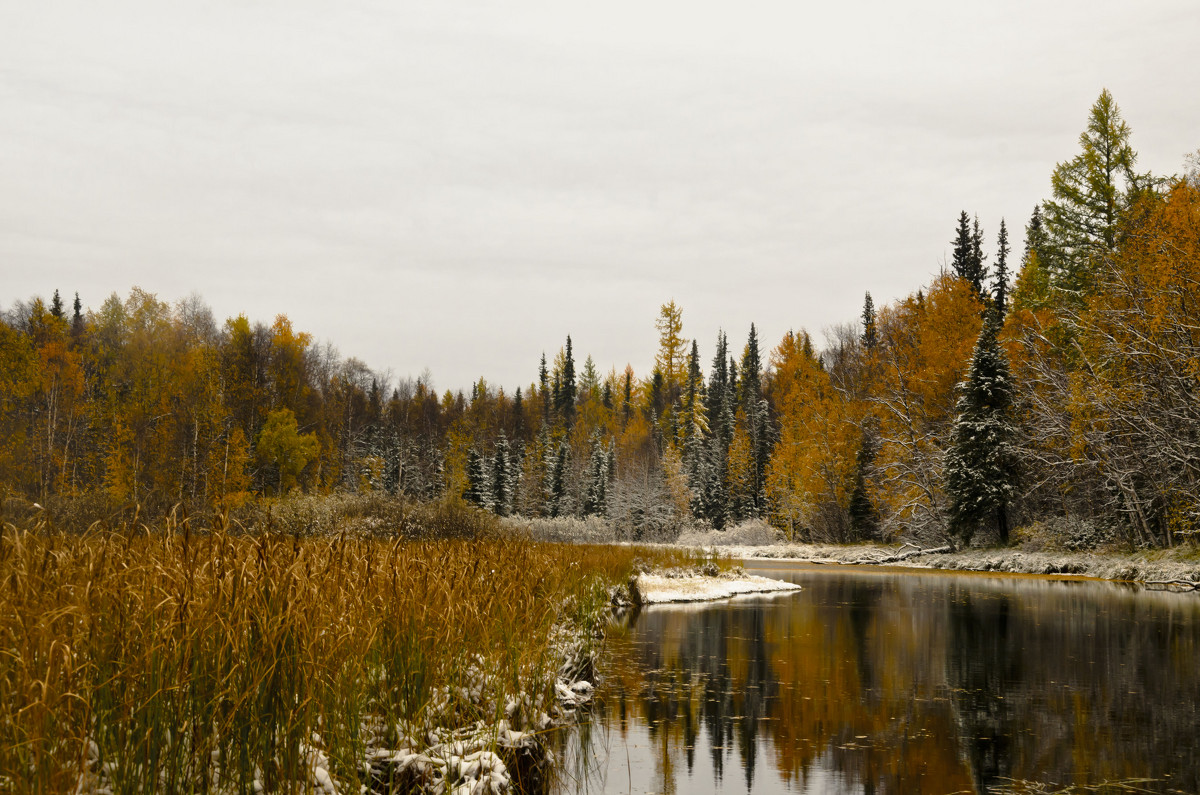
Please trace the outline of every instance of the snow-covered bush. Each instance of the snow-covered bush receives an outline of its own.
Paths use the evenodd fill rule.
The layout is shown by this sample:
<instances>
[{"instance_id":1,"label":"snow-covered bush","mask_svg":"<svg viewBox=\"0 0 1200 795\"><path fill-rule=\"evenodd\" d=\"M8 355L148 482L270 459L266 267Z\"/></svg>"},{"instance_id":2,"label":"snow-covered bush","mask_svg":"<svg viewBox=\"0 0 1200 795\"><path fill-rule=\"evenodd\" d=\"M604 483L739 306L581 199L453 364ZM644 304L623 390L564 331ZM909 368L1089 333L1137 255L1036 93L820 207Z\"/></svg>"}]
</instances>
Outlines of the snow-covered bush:
<instances>
[{"instance_id":1,"label":"snow-covered bush","mask_svg":"<svg viewBox=\"0 0 1200 795\"><path fill-rule=\"evenodd\" d=\"M784 542L783 533L760 519L745 520L725 531L714 530L685 532L678 537L677 544L690 546L765 546Z\"/></svg>"}]
</instances>

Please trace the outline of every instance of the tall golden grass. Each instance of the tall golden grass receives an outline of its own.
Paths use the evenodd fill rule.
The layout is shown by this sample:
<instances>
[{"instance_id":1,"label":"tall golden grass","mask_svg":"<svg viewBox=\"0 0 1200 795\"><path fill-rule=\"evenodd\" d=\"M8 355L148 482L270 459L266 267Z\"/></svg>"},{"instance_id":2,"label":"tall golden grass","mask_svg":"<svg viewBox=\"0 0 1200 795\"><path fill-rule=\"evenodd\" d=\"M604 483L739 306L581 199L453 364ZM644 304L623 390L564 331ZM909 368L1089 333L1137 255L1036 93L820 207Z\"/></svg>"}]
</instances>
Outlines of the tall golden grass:
<instances>
[{"instance_id":1,"label":"tall golden grass","mask_svg":"<svg viewBox=\"0 0 1200 795\"><path fill-rule=\"evenodd\" d=\"M502 718L506 694L542 694L549 704L561 654L552 629L565 621L585 626L598 615L608 585L627 577L636 556L665 559L674 555L630 548L547 544L493 534L472 539L414 540L348 536L302 538L266 532L233 534L221 526L197 532L168 522L164 528L128 524L116 529L72 533L4 524L0 536L0 792L63 792L75 789L86 772L101 769L111 792L252 791L256 780L269 791L292 791L308 778L307 744L320 744L335 778L355 790L367 780L362 765L368 742L365 726L409 725L421 720L453 725ZM489 671L489 692L468 697L461 686L472 666Z\"/></svg>"}]
</instances>

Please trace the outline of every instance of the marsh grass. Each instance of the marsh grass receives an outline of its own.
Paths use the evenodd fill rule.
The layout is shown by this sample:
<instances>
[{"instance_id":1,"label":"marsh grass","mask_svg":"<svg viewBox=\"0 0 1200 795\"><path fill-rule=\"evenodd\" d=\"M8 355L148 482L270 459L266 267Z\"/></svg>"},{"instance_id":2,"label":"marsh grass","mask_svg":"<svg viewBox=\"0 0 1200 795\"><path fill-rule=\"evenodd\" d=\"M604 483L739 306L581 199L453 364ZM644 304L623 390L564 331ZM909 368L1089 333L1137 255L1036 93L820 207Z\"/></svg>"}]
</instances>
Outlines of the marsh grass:
<instances>
[{"instance_id":1,"label":"marsh grass","mask_svg":"<svg viewBox=\"0 0 1200 795\"><path fill-rule=\"evenodd\" d=\"M506 701L519 694L551 704L554 678L564 661L564 625L584 639L607 599L607 585L626 579L636 556L673 564L683 554L632 548L548 544L487 531L489 521L465 509L470 528L454 526L454 515L439 514L447 539L390 538L376 525L366 534L286 535L263 527L241 534L222 522L198 531L176 516L152 529L135 521L79 532L3 523L0 544L0 792L62 792L101 780L113 793L211 791L300 791L310 780L318 751L337 782L352 792L367 783L363 760L369 745L402 742L402 727L453 727L503 718Z\"/></svg>"}]
</instances>

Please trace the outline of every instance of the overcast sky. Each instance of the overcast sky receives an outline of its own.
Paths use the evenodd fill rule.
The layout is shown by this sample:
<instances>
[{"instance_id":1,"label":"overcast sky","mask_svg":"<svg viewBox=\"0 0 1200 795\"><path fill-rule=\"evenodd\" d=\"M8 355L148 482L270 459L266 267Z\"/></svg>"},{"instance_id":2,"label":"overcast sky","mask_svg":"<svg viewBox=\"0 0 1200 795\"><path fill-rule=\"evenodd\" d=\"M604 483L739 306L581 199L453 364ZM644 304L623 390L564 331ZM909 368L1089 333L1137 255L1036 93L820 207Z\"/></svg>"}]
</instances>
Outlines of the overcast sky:
<instances>
[{"instance_id":1,"label":"overcast sky","mask_svg":"<svg viewBox=\"0 0 1200 795\"><path fill-rule=\"evenodd\" d=\"M769 350L789 328L821 329L857 318L866 289L880 305L913 292L945 263L959 210L978 213L990 243L1003 216L1019 251L1028 214L1047 194L1054 163L1074 156L1093 101L1108 86L1131 127L1141 169L1174 174L1200 145L1200 2L876 2L866 3L728 2L395 2L268 0L14 2L0 3L0 307L58 290L92 307L137 285L170 302L198 292L220 320L241 313L266 322L285 312L297 327L398 378L430 369L438 389L466 387L481 375L509 390L534 380L541 351L551 356L570 332L579 360L590 352L602 370L630 363L643 376L653 361L657 309L672 298L682 307L685 336L698 338L707 367L719 327L740 350L752 320Z\"/></svg>"}]
</instances>

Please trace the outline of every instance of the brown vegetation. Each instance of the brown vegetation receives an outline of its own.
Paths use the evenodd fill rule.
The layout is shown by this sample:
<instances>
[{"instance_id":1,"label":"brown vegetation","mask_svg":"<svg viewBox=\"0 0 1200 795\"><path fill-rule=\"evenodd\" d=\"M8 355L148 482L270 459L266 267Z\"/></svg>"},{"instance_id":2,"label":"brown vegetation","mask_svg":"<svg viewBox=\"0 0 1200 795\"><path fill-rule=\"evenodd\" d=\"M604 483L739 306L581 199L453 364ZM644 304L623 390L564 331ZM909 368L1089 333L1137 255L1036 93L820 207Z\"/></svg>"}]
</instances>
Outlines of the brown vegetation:
<instances>
[{"instance_id":1,"label":"brown vegetation","mask_svg":"<svg viewBox=\"0 0 1200 795\"><path fill-rule=\"evenodd\" d=\"M334 779L358 789L367 747L391 747L401 726L456 726L503 717L507 698L542 696L548 706L564 652L562 626L574 626L576 643L607 598L606 585L627 577L636 555L673 560L680 555L623 548L551 545L497 532L493 519L469 510L486 529L470 538L415 540L396 535L341 532L307 537L276 532L239 533L220 523L200 531L172 519L154 530L135 521L79 533L51 530L44 519L22 528L5 521L0 538L0 732L0 792L68 791L99 773L112 792L178 791L211 786L218 778L229 791L250 791L256 779L270 791L291 791L309 780L315 751L324 755ZM446 508L448 524L462 508Z\"/></svg>"}]
</instances>

